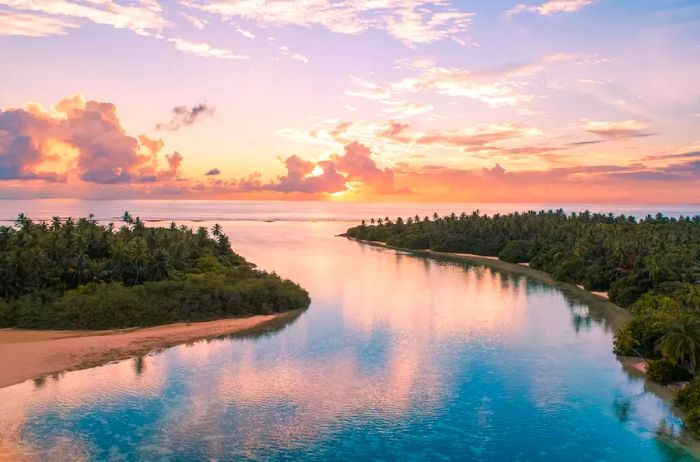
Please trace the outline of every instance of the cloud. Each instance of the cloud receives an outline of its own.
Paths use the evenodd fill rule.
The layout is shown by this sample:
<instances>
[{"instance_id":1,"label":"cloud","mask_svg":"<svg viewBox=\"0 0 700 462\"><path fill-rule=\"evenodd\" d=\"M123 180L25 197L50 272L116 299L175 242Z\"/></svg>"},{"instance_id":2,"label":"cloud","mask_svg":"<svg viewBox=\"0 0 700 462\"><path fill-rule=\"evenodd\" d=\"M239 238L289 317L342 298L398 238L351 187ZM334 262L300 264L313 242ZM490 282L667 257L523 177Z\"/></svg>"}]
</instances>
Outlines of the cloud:
<instances>
[{"instance_id":1,"label":"cloud","mask_svg":"<svg viewBox=\"0 0 700 462\"><path fill-rule=\"evenodd\" d=\"M62 19L32 14L4 11L0 11L0 36L5 35L10 35L36 37L42 37L54 35L65 35L69 29L78 27L76 24Z\"/></svg>"},{"instance_id":2,"label":"cloud","mask_svg":"<svg viewBox=\"0 0 700 462\"><path fill-rule=\"evenodd\" d=\"M463 35L470 25L472 13L461 11L445 0L392 0L333 2L329 0L307 0L302 3L287 0L257 1L203 0L191 0L186 3L192 8L220 15L225 19L238 18L253 21L262 26L295 26L306 27L319 26L336 33L349 34L357 34L372 29L384 30L392 36L410 45L432 43L436 41L448 39L464 41Z\"/></svg>"},{"instance_id":3,"label":"cloud","mask_svg":"<svg viewBox=\"0 0 700 462\"><path fill-rule=\"evenodd\" d=\"M292 53L288 47L286 46L280 46L279 49L283 54L290 57L291 59L296 60L302 62L306 64L310 62L309 58L301 54L297 53Z\"/></svg>"},{"instance_id":4,"label":"cloud","mask_svg":"<svg viewBox=\"0 0 700 462\"><path fill-rule=\"evenodd\" d=\"M343 191L346 189L345 183L347 178L338 173L333 163L327 161L316 164L310 161L306 161L295 155L293 155L284 160L287 171L286 175L278 177L277 181L264 186L263 189L274 191L285 192L324 193L333 193Z\"/></svg>"},{"instance_id":5,"label":"cloud","mask_svg":"<svg viewBox=\"0 0 700 462\"><path fill-rule=\"evenodd\" d=\"M221 172L218 168L214 168L209 170L205 173L205 176L218 176L222 173Z\"/></svg>"},{"instance_id":6,"label":"cloud","mask_svg":"<svg viewBox=\"0 0 700 462\"><path fill-rule=\"evenodd\" d=\"M496 201L512 201L514 197L522 201L543 202L609 202L615 200L643 203L658 203L700 200L700 159L695 159L654 168L640 164L622 165L582 165L544 169L507 170L498 163L489 168L460 169L439 165L414 165L402 164L395 166L394 172L398 182L411 185L412 189L425 200Z\"/></svg>"},{"instance_id":7,"label":"cloud","mask_svg":"<svg viewBox=\"0 0 700 462\"><path fill-rule=\"evenodd\" d=\"M404 118L428 113L434 111L434 106L430 104L425 104L413 101L401 100L389 100L385 103L389 106L385 108L382 111L395 117Z\"/></svg>"},{"instance_id":8,"label":"cloud","mask_svg":"<svg viewBox=\"0 0 700 462\"><path fill-rule=\"evenodd\" d=\"M250 39L254 39L255 37L255 35L251 32L247 30L240 28L235 29L243 36Z\"/></svg>"},{"instance_id":9,"label":"cloud","mask_svg":"<svg viewBox=\"0 0 700 462\"><path fill-rule=\"evenodd\" d=\"M250 58L250 56L241 54L237 54L230 50L214 47L206 43L200 42L194 42L178 38L170 38L166 41L173 43L176 49L185 53L207 58L227 59L236 60L245 60Z\"/></svg>"},{"instance_id":10,"label":"cloud","mask_svg":"<svg viewBox=\"0 0 700 462\"><path fill-rule=\"evenodd\" d=\"M494 142L506 140L521 136L523 132L520 126L509 124L504 125L484 126L475 128L452 131L437 131L420 135L413 139L413 143L428 145L438 145L469 148L479 148L487 146Z\"/></svg>"},{"instance_id":11,"label":"cloud","mask_svg":"<svg viewBox=\"0 0 700 462\"><path fill-rule=\"evenodd\" d=\"M125 5L112 0L87 1L71 0L46 0L42 1L28 0L0 0L0 4L20 11L40 13L50 16L56 16L60 18L72 18L86 20L98 24L105 25L120 29L127 29L141 35L152 35L171 25L162 15L162 8L156 0L143 0ZM59 33L63 32L58 28Z\"/></svg>"},{"instance_id":12,"label":"cloud","mask_svg":"<svg viewBox=\"0 0 700 462\"><path fill-rule=\"evenodd\" d=\"M177 106L173 108L171 120L167 123L161 123L156 126L156 130L165 130L165 129L174 131L184 127L190 126L196 122L202 115L211 115L214 113L214 109L205 103L200 103L190 108L183 106Z\"/></svg>"},{"instance_id":13,"label":"cloud","mask_svg":"<svg viewBox=\"0 0 700 462\"><path fill-rule=\"evenodd\" d=\"M513 15L525 12L531 12L546 16L557 13L571 13L576 12L594 3L596 0L551 0L544 3L537 5L518 4L506 12L507 15Z\"/></svg>"},{"instance_id":14,"label":"cloud","mask_svg":"<svg viewBox=\"0 0 700 462\"><path fill-rule=\"evenodd\" d=\"M180 15L184 18L194 27L199 30L203 30L206 24L208 24L206 20L201 19L193 15L184 12L180 12Z\"/></svg>"},{"instance_id":15,"label":"cloud","mask_svg":"<svg viewBox=\"0 0 700 462\"><path fill-rule=\"evenodd\" d=\"M286 174L279 176L273 181L267 183L261 182L258 174L245 179L237 180L227 183L218 183L219 186L226 187L237 192L271 191L285 193L324 194L342 193L354 189L367 193L382 194L410 194L408 188L395 188L394 171L389 167L382 169L377 166L368 147L356 141L344 145L342 154L333 154L327 159L314 162L303 159L296 155L289 156L283 160L286 170Z\"/></svg>"},{"instance_id":16,"label":"cloud","mask_svg":"<svg viewBox=\"0 0 700 462\"><path fill-rule=\"evenodd\" d=\"M390 121L386 127L378 131L377 132L377 136L382 137L393 139L402 140L406 140L402 136L403 133L410 128L410 124L393 121Z\"/></svg>"},{"instance_id":17,"label":"cloud","mask_svg":"<svg viewBox=\"0 0 700 462\"><path fill-rule=\"evenodd\" d=\"M654 136L655 134L648 131L648 125L642 122L634 120L626 120L618 122L594 121L589 122L583 127L586 131L600 136L608 140L615 140L629 138Z\"/></svg>"},{"instance_id":18,"label":"cloud","mask_svg":"<svg viewBox=\"0 0 700 462\"><path fill-rule=\"evenodd\" d=\"M403 143L415 145L455 147L462 148L466 151L477 149L495 149L491 144L540 134L539 130L515 124L483 124L458 130L435 130L424 132L417 132L411 135L407 134L410 125L392 121L383 129L376 132L376 136L386 138ZM510 150L515 154L519 153L518 147ZM534 148L526 148L530 151Z\"/></svg>"},{"instance_id":19,"label":"cloud","mask_svg":"<svg viewBox=\"0 0 700 462\"><path fill-rule=\"evenodd\" d=\"M356 87L346 91L347 96L361 97L396 106L406 102L402 99L404 95L431 92L439 95L470 98L495 108L513 106L517 106L532 100L534 96L523 91L533 76L543 71L549 66L572 59L570 55L561 52L544 56L534 62L509 64L495 68L482 70L472 70L440 67L433 65L426 65L422 61L402 62L400 67L414 72L414 75L387 84L378 84L357 78L352 79ZM422 105L426 113L428 105Z\"/></svg>"},{"instance_id":20,"label":"cloud","mask_svg":"<svg viewBox=\"0 0 700 462\"><path fill-rule=\"evenodd\" d=\"M374 193L383 194L392 194L396 193L395 187L394 174L390 168L379 169L371 156L371 152L366 146L356 141L344 146L344 155L335 155L331 158L338 170L345 173L349 181L358 181L369 187ZM403 190L404 193L409 191Z\"/></svg>"},{"instance_id":21,"label":"cloud","mask_svg":"<svg viewBox=\"0 0 700 462\"><path fill-rule=\"evenodd\" d=\"M76 174L80 180L90 183L111 184L167 181L178 177L183 155L176 152L164 158L169 166L163 170L158 169L158 157L163 146L162 140L153 140L144 136L134 137L127 134L117 117L116 106L111 103L84 100L79 94L59 102L54 108L48 109L33 103L22 109L0 110L0 180L16 180L41 179L47 181L65 181L67 175ZM69 161L70 169L64 172L42 172L42 164L56 160L57 156L53 151L56 143L68 147L70 152L75 152L76 158Z\"/></svg>"}]
</instances>

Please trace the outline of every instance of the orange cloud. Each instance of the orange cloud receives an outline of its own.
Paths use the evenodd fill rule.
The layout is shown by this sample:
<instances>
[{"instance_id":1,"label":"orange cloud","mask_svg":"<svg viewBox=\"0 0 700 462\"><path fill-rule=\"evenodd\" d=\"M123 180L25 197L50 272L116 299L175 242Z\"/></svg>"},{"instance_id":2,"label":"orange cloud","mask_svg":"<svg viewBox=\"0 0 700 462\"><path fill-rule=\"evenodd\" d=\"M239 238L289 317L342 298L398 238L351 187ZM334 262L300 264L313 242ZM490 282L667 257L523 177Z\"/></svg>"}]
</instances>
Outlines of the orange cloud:
<instances>
[{"instance_id":1,"label":"orange cloud","mask_svg":"<svg viewBox=\"0 0 700 462\"><path fill-rule=\"evenodd\" d=\"M588 122L584 128L589 132L600 136L609 140L614 140L628 138L653 136L655 134L650 132L646 123L635 120L626 120L618 122L602 122L594 121Z\"/></svg>"},{"instance_id":2,"label":"orange cloud","mask_svg":"<svg viewBox=\"0 0 700 462\"><path fill-rule=\"evenodd\" d=\"M84 100L79 94L59 102L53 109L49 110L35 104L22 109L0 110L0 180L42 179L48 181L61 181L69 173L76 173L81 181L92 183L107 184L148 182L173 179L177 176L182 157L178 152L166 157L168 168L162 171L157 169L158 156L163 146L162 140L152 140L144 136L134 137L127 134L118 119L115 104ZM75 172L42 172L39 168L42 163L50 159L49 147L57 141L74 148L78 154L75 164Z\"/></svg>"}]
</instances>

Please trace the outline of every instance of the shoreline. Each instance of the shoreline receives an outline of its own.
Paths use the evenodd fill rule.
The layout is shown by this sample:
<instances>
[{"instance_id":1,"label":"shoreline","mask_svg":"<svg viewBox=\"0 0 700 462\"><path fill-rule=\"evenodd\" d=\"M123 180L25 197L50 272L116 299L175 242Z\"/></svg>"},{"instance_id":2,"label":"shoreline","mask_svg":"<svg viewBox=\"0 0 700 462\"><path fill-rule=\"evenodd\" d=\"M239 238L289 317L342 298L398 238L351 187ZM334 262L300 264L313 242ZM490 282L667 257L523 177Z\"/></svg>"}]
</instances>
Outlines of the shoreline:
<instances>
[{"instance_id":1,"label":"shoreline","mask_svg":"<svg viewBox=\"0 0 700 462\"><path fill-rule=\"evenodd\" d=\"M242 318L230 318L211 321L186 323L177 323L151 327L90 331L38 330L8 328L0 330L0 356L3 360L0 366L0 388L68 371L97 367L111 362L147 354L155 350L159 350L195 341L248 332L275 326L292 320L300 314L300 309L286 312L267 315L258 315Z\"/></svg>"},{"instance_id":2,"label":"shoreline","mask_svg":"<svg viewBox=\"0 0 700 462\"><path fill-rule=\"evenodd\" d=\"M411 249L391 246L379 241L368 241L351 237L342 234L338 236L360 243L377 247L390 249L415 255L428 257L440 260L474 263L497 270L523 275L556 288L565 294L586 301L595 312L605 317L610 323L612 328L616 330L632 316L630 312L609 300L606 293L589 291L579 285L561 281L554 279L549 273L531 268L526 264L519 264L502 261L495 256L486 256L464 253L440 252L427 249Z\"/></svg>"},{"instance_id":3,"label":"shoreline","mask_svg":"<svg viewBox=\"0 0 700 462\"><path fill-rule=\"evenodd\" d=\"M609 300L606 293L588 291L579 285L556 280L549 273L531 268L527 265L504 262L496 257L462 253L438 252L427 249L410 249L392 246L379 241L368 241L351 237L342 234L338 236L362 244L399 251L407 254L432 258L437 260L473 263L496 270L523 275L559 289L563 293L586 301L591 309L608 321L615 331L632 316L630 312ZM677 383L665 386L646 378L646 367L643 358L637 357L615 355L623 370L631 376L643 379L645 390L652 393L669 404L674 414L684 420L686 414L676 407L673 402L679 388ZM700 441L685 429L679 439L683 444L692 449L693 453L700 457Z\"/></svg>"}]
</instances>

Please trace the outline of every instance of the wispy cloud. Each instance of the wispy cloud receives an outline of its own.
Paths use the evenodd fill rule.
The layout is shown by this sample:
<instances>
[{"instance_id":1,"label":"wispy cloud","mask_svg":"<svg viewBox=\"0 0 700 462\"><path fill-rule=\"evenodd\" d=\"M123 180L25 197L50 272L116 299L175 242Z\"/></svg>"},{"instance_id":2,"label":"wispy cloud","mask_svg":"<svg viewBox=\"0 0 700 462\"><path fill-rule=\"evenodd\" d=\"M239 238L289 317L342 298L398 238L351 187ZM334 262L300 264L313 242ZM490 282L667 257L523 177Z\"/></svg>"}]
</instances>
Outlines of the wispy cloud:
<instances>
[{"instance_id":1,"label":"wispy cloud","mask_svg":"<svg viewBox=\"0 0 700 462\"><path fill-rule=\"evenodd\" d=\"M210 115L214 113L214 109L205 103L200 103L190 108L186 106L177 106L173 108L171 120L167 123L161 123L156 126L157 130L167 129L172 131L194 124L202 115Z\"/></svg>"},{"instance_id":2,"label":"wispy cloud","mask_svg":"<svg viewBox=\"0 0 700 462\"><path fill-rule=\"evenodd\" d=\"M250 59L248 55L234 53L233 51L226 49L214 47L206 43L200 42L194 42L178 38L169 38L168 41L174 44L177 49L182 52L202 57L209 58L241 60Z\"/></svg>"},{"instance_id":3,"label":"wispy cloud","mask_svg":"<svg viewBox=\"0 0 700 462\"><path fill-rule=\"evenodd\" d=\"M42 13L46 15L62 18L72 18L90 21L97 24L106 25L120 29L127 29L142 35L151 35L171 25L162 15L162 8L156 0L145 0L125 5L112 0L90 0L86 1L76 0L44 0L40 1L28 0L0 0L0 5L7 6L21 11Z\"/></svg>"},{"instance_id":4,"label":"wispy cloud","mask_svg":"<svg viewBox=\"0 0 700 462\"><path fill-rule=\"evenodd\" d=\"M283 54L287 56L291 59L299 61L305 64L309 63L310 59L306 56L299 53L295 53L291 52L289 48L286 46L280 46L279 49Z\"/></svg>"},{"instance_id":5,"label":"wispy cloud","mask_svg":"<svg viewBox=\"0 0 700 462\"><path fill-rule=\"evenodd\" d=\"M576 12L594 3L597 0L551 0L538 5L518 4L506 12L507 15L513 15L525 12L531 12L546 16L558 13L571 13Z\"/></svg>"},{"instance_id":6,"label":"wispy cloud","mask_svg":"<svg viewBox=\"0 0 700 462\"><path fill-rule=\"evenodd\" d=\"M428 65L423 61L402 62L399 67L410 70L415 74L387 84L378 84L357 78L352 79L356 87L346 91L346 95L366 98L390 104L402 95L429 92L447 96L464 97L479 101L492 107L518 106L531 100L535 97L525 91L530 78L546 69L546 67L564 61L570 60L572 56L562 53L545 56L535 62L505 65L497 68L482 70L473 70L450 68Z\"/></svg>"},{"instance_id":7,"label":"wispy cloud","mask_svg":"<svg viewBox=\"0 0 700 462\"><path fill-rule=\"evenodd\" d=\"M195 16L184 12L180 12L180 15L185 19L194 27L199 30L203 30L205 26L207 23L207 21L199 18Z\"/></svg>"},{"instance_id":8,"label":"wispy cloud","mask_svg":"<svg viewBox=\"0 0 700 462\"><path fill-rule=\"evenodd\" d=\"M251 32L247 30L240 28L236 28L237 32L241 34L243 36L250 39L254 39L255 37L255 35Z\"/></svg>"},{"instance_id":9,"label":"wispy cloud","mask_svg":"<svg viewBox=\"0 0 700 462\"><path fill-rule=\"evenodd\" d=\"M308 0L302 3L286 0L261 1L205 0L193 0L186 3L190 7L211 13L218 14L227 19L234 18L241 18L254 21L263 26L285 26L292 25L305 27L320 26L337 33L356 34L371 29L381 29L407 44L424 44L446 39L464 40L462 37L471 23L472 14L452 6L448 0L392 0L333 2L329 0Z\"/></svg>"},{"instance_id":10,"label":"wispy cloud","mask_svg":"<svg viewBox=\"0 0 700 462\"><path fill-rule=\"evenodd\" d=\"M588 121L584 127L585 130L609 140L614 140L628 138L645 137L652 136L655 134L648 131L648 124L635 120L626 120L617 122L599 121Z\"/></svg>"},{"instance_id":11,"label":"wispy cloud","mask_svg":"<svg viewBox=\"0 0 700 462\"><path fill-rule=\"evenodd\" d=\"M54 35L62 35L67 33L68 29L77 28L77 24L62 19L40 15L5 11L0 11L0 35L11 35L35 37L42 37Z\"/></svg>"}]
</instances>

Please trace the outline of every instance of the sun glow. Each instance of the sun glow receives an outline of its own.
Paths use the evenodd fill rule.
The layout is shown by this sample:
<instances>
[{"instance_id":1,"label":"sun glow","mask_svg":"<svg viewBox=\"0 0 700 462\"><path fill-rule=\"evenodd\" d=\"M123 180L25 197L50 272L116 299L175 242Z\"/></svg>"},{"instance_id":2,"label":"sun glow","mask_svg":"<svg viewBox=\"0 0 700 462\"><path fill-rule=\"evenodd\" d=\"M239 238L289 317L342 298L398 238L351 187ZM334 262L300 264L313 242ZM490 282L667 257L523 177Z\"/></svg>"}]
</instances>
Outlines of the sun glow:
<instances>
[{"instance_id":1,"label":"sun glow","mask_svg":"<svg viewBox=\"0 0 700 462\"><path fill-rule=\"evenodd\" d=\"M311 177L317 177L321 176L324 172L324 169L321 167L317 165L318 166L315 166L311 173L308 175Z\"/></svg>"}]
</instances>

